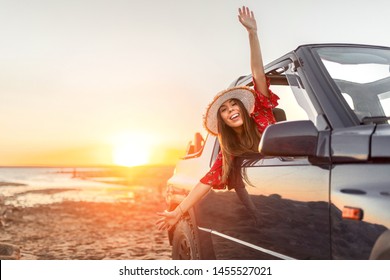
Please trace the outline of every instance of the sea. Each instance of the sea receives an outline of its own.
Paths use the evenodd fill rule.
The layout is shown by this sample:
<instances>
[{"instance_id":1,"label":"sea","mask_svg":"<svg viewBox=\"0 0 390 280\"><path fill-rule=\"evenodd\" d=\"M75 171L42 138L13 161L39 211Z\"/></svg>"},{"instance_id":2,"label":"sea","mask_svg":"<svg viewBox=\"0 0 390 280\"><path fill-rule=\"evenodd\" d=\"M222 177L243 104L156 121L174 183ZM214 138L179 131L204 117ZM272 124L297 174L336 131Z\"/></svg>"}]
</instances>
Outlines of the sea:
<instances>
[{"instance_id":1,"label":"sea","mask_svg":"<svg viewBox=\"0 0 390 280\"><path fill-rule=\"evenodd\" d=\"M0 167L0 204L11 205L19 207L33 207L37 205L55 203L65 201L115 202L134 202L134 188L137 186L127 186L120 183L123 178L115 177L105 177L101 175L107 173L106 168L69 167L71 168L45 167ZM90 176L81 176L84 174L97 174L100 175L96 177Z\"/></svg>"}]
</instances>

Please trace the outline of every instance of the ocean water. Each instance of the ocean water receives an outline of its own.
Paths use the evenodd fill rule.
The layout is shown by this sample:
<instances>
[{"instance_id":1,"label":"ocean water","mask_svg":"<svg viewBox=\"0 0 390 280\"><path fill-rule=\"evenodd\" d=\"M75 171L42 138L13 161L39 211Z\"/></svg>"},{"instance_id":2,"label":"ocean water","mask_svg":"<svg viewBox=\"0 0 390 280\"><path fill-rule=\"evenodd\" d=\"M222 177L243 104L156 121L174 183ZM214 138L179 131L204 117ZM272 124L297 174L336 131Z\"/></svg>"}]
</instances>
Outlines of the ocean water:
<instances>
[{"instance_id":1,"label":"ocean water","mask_svg":"<svg viewBox=\"0 0 390 280\"><path fill-rule=\"evenodd\" d=\"M24 207L31 207L40 204L46 204L67 201L82 201L105 202L134 202L134 187L127 186L114 183L106 183L115 181L120 178L106 178L105 182L93 178L83 179L79 177L74 177L75 173L80 174L91 172L99 173L104 172L104 168L9 168L4 167L0 169L0 200L5 204Z\"/></svg>"}]
</instances>

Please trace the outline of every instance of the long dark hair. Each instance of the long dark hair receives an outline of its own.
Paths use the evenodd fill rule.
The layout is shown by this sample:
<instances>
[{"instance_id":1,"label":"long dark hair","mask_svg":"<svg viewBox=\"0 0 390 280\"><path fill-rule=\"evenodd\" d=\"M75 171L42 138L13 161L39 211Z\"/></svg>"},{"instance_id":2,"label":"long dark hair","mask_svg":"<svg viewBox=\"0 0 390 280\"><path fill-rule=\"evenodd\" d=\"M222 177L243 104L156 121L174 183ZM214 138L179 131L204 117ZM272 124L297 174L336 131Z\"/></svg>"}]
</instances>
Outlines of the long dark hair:
<instances>
[{"instance_id":1,"label":"long dark hair","mask_svg":"<svg viewBox=\"0 0 390 280\"><path fill-rule=\"evenodd\" d=\"M222 153L223 157L222 172L222 181L225 183L233 166L233 158L248 153L253 153L258 151L258 146L260 141L261 135L254 120L250 117L248 112L241 101L237 99L233 99L238 105L240 109L243 122L242 132L240 135L224 122L222 118L220 113L218 112L217 116L218 124L218 135Z\"/></svg>"}]
</instances>

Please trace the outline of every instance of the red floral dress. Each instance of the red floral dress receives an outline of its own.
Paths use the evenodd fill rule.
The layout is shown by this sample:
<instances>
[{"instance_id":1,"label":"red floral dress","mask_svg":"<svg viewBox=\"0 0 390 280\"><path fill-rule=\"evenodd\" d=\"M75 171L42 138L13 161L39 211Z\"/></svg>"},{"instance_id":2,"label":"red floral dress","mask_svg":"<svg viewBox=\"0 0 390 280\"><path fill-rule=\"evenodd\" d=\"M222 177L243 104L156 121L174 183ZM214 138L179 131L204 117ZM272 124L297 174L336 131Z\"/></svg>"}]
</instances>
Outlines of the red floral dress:
<instances>
[{"instance_id":1,"label":"red floral dress","mask_svg":"<svg viewBox=\"0 0 390 280\"><path fill-rule=\"evenodd\" d=\"M269 93L269 97L265 96L258 91L255 84L254 89L257 94L255 101L255 105L254 110L251 116L255 121L258 129L261 134L269 124L275 123L275 119L272 111L278 104L277 100L280 98L269 89L270 83L268 79L267 82ZM222 181L222 154L220 151L215 162L211 168L203 178L201 178L200 182L207 185L211 185L213 189L224 189L227 183Z\"/></svg>"}]
</instances>

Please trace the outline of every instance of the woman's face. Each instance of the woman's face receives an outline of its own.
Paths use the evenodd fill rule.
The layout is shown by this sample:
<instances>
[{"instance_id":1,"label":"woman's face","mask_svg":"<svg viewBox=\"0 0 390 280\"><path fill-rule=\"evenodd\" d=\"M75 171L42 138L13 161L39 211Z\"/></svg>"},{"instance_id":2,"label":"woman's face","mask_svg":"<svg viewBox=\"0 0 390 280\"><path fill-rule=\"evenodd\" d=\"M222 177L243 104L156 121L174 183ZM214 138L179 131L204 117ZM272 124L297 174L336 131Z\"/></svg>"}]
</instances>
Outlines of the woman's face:
<instances>
[{"instance_id":1,"label":"woman's face","mask_svg":"<svg viewBox=\"0 0 390 280\"><path fill-rule=\"evenodd\" d=\"M224 102L219 109L219 112L222 119L225 123L227 125L232 128L237 132L241 132L242 127L243 123L243 118L242 114L241 109L236 99L231 99Z\"/></svg>"}]
</instances>

